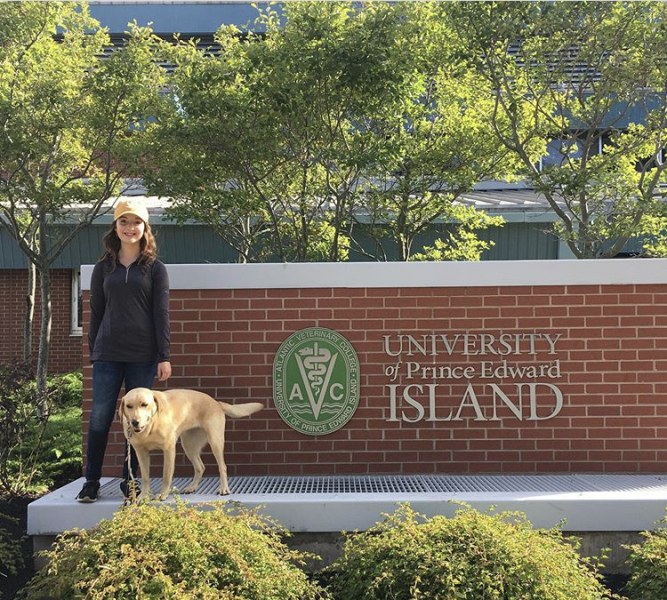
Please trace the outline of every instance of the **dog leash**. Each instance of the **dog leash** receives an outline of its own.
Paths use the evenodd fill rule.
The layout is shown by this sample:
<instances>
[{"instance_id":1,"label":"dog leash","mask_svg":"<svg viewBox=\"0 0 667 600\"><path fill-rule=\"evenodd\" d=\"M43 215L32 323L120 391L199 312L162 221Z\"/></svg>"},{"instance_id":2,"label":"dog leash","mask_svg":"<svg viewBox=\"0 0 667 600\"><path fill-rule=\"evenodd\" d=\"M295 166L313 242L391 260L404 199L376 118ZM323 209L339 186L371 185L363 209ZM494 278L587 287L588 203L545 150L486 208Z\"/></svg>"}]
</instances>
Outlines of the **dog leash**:
<instances>
[{"instance_id":1,"label":"dog leash","mask_svg":"<svg viewBox=\"0 0 667 600\"><path fill-rule=\"evenodd\" d=\"M127 500L132 503L137 502L137 486L135 483L136 480L132 469L131 458L131 448L130 439L134 433L128 420L124 419L126 423L125 431L127 451L126 456L127 468L129 477L128 482L129 487ZM157 412L156 410L151 416L151 420Z\"/></svg>"},{"instance_id":2,"label":"dog leash","mask_svg":"<svg viewBox=\"0 0 667 600\"><path fill-rule=\"evenodd\" d=\"M135 483L135 477L132 469L131 458L131 445L129 441L133 433L133 431L128 421L126 428L126 441L127 451L126 456L127 468L129 477L128 482L128 494L127 501L134 504L137 500L137 487Z\"/></svg>"}]
</instances>

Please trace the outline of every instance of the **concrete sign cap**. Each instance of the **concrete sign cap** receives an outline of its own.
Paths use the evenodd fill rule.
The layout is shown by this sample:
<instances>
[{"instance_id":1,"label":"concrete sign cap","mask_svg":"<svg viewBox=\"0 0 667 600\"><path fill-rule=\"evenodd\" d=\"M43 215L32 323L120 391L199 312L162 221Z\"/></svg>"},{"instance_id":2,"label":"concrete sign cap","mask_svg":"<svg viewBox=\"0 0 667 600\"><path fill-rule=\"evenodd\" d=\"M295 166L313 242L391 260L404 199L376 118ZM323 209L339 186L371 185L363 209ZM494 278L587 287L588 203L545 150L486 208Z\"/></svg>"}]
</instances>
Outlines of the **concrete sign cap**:
<instances>
[{"instance_id":1,"label":"concrete sign cap","mask_svg":"<svg viewBox=\"0 0 667 600\"><path fill-rule=\"evenodd\" d=\"M114 211L114 221L125 215L131 214L136 216L143 220L146 224L149 220L149 215L146 207L135 200L121 200L116 204Z\"/></svg>"}]
</instances>

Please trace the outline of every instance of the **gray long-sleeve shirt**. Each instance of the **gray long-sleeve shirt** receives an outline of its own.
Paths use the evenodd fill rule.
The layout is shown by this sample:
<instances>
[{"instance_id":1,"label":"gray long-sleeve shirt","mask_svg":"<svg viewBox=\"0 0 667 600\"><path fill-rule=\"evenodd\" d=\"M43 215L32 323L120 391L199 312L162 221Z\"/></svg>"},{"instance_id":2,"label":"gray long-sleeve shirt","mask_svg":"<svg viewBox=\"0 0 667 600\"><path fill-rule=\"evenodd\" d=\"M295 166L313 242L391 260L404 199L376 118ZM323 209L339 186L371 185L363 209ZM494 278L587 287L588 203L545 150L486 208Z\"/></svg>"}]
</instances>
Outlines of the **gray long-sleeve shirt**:
<instances>
[{"instance_id":1,"label":"gray long-sleeve shirt","mask_svg":"<svg viewBox=\"0 0 667 600\"><path fill-rule=\"evenodd\" d=\"M112 272L110 260L101 260L95 265L91 278L90 300L91 314L88 338L91 361L99 360L125 362L165 361L170 359L169 298L169 282L166 268L162 262L157 260L150 264L133 263L127 268L118 262Z\"/></svg>"}]
</instances>

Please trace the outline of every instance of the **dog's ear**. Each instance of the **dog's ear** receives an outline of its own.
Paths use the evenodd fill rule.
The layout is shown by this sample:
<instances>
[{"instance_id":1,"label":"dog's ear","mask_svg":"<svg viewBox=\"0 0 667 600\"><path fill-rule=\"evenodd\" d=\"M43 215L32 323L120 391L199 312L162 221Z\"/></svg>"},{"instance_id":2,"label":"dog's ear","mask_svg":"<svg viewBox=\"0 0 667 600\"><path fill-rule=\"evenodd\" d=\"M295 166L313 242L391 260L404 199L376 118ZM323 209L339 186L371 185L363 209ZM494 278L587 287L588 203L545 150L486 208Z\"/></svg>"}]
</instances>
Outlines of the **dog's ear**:
<instances>
[{"instance_id":1,"label":"dog's ear","mask_svg":"<svg viewBox=\"0 0 667 600\"><path fill-rule=\"evenodd\" d=\"M161 392L155 390L151 390L156 409L156 413L160 413L161 410L162 396Z\"/></svg>"},{"instance_id":2,"label":"dog's ear","mask_svg":"<svg viewBox=\"0 0 667 600\"><path fill-rule=\"evenodd\" d=\"M125 401L125 396L123 396L120 401L118 409L118 418L120 423L122 424L123 422L124 411Z\"/></svg>"}]
</instances>

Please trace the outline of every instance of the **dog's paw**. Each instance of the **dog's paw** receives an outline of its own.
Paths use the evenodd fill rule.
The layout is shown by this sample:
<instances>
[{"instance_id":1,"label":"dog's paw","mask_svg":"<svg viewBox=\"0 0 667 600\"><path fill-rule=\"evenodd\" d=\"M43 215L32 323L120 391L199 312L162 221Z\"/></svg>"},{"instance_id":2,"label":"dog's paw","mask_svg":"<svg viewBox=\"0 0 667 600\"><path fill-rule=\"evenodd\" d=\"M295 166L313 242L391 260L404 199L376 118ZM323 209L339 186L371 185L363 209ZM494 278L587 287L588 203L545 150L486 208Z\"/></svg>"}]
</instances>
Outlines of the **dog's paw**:
<instances>
[{"instance_id":1,"label":"dog's paw","mask_svg":"<svg viewBox=\"0 0 667 600\"><path fill-rule=\"evenodd\" d=\"M184 494L191 494L197 491L197 486L191 484L187 486L183 491Z\"/></svg>"},{"instance_id":2,"label":"dog's paw","mask_svg":"<svg viewBox=\"0 0 667 600\"><path fill-rule=\"evenodd\" d=\"M219 489L218 494L219 495L223 496L231 494L229 488L221 489L223 488Z\"/></svg>"},{"instance_id":3,"label":"dog's paw","mask_svg":"<svg viewBox=\"0 0 667 600\"><path fill-rule=\"evenodd\" d=\"M159 494L156 496L156 500L160 501L164 501L169 495L170 490L168 489L166 490L161 490Z\"/></svg>"}]
</instances>

